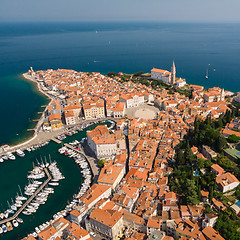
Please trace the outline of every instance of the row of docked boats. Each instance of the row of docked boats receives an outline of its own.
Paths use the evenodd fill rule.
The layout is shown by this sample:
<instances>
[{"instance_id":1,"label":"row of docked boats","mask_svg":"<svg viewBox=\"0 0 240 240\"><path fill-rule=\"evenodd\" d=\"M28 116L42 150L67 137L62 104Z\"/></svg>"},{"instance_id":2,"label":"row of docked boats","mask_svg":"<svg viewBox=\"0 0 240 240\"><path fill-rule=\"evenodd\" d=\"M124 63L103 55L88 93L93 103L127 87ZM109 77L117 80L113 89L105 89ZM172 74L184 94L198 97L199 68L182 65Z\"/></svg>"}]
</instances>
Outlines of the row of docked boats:
<instances>
[{"instance_id":1,"label":"row of docked boats","mask_svg":"<svg viewBox=\"0 0 240 240\"><path fill-rule=\"evenodd\" d=\"M23 223L23 220L21 218L17 218L13 220L6 223L7 224L2 224L0 227L0 234L6 233L6 232L14 230L13 229L13 227L18 227L19 225L19 223Z\"/></svg>"},{"instance_id":2,"label":"row of docked boats","mask_svg":"<svg viewBox=\"0 0 240 240\"><path fill-rule=\"evenodd\" d=\"M45 204L47 200L49 195L54 193L54 188L50 187L53 186L57 186L60 184L57 182L65 178L57 166L56 161L53 161L52 163L50 158L51 163L45 162L47 163L42 163L38 166L34 168L35 172L32 171L28 177L32 176L30 177L36 179L36 174L38 175L37 179L45 177L45 173L44 168L48 168L52 177L51 182L48 183L49 187L45 187L45 188L41 190L41 192L37 194L30 204L24 209L23 214L28 215L35 213L40 205ZM25 195L27 190L29 195L33 195L36 191L38 188L38 186L42 184L42 182L38 180L30 180L30 184L25 189ZM44 172L44 177L43 175Z\"/></svg>"},{"instance_id":3,"label":"row of docked boats","mask_svg":"<svg viewBox=\"0 0 240 240\"><path fill-rule=\"evenodd\" d=\"M15 200L11 199L11 204L7 201L9 207L4 213L0 213L0 219L8 218L24 205L24 209L21 211L25 215L31 215L35 213L38 209L40 205L45 204L50 194L54 194L54 188L50 186L51 182L42 189L37 195L36 192L42 185L43 181L38 180L41 178L47 178L45 173L44 168L48 168L49 171L52 177L52 183L57 183L52 185L54 186L58 185L58 180L61 180L65 178L58 168L56 162L54 161L50 163L42 163L35 167L30 172L28 176L28 184L24 188L24 196L19 185L20 194L17 193ZM5 225L4 223L0 228L0 234L8 231L12 231L13 227L18 227L18 224L23 222L21 218L17 218L12 221L8 221ZM28 200L28 196L33 196L31 195L36 194L33 199L29 202L24 202Z\"/></svg>"},{"instance_id":4,"label":"row of docked boats","mask_svg":"<svg viewBox=\"0 0 240 240\"><path fill-rule=\"evenodd\" d=\"M24 157L25 155L24 150L27 150L29 152L33 151L39 148L44 146L50 142L48 141L44 141L46 142L41 142L38 144L33 145L28 147L25 149L18 149L15 151L16 155L20 157ZM0 163L2 163L6 160L15 160L16 158L16 156L11 152L7 152L7 153L0 155Z\"/></svg>"},{"instance_id":5,"label":"row of docked boats","mask_svg":"<svg viewBox=\"0 0 240 240\"><path fill-rule=\"evenodd\" d=\"M65 178L61 172L60 171L56 164L56 162L55 162L51 164L50 165L48 168L50 170L52 177L52 179L50 183L48 184L51 186L57 186L59 185L58 181L65 179Z\"/></svg>"},{"instance_id":6,"label":"row of docked boats","mask_svg":"<svg viewBox=\"0 0 240 240\"><path fill-rule=\"evenodd\" d=\"M26 148L27 151L29 152L34 151L46 145L50 142L48 139L47 141L43 141L37 144L35 144Z\"/></svg>"},{"instance_id":7,"label":"row of docked boats","mask_svg":"<svg viewBox=\"0 0 240 240\"><path fill-rule=\"evenodd\" d=\"M73 200L65 207L65 209L53 215L53 219L42 224L34 229L35 231L30 234L31 235L35 237L37 237L39 233L56 220L61 217L66 217L69 212L79 203L79 198L87 191L90 186L92 177L91 172L91 171L86 160L83 155L77 153L74 151L64 146L57 151L61 154L64 154L74 158L75 162L82 168L81 172L83 175L84 181L78 193L73 196ZM53 176L52 183L57 182L58 182L58 180L62 179L62 175L60 174L58 169L57 171L54 167L54 163L47 168L51 171L51 175ZM79 141L75 140L74 142L70 143L69 144L73 146L79 145ZM63 140L61 139L60 139L57 137L59 140Z\"/></svg>"},{"instance_id":8,"label":"row of docked boats","mask_svg":"<svg viewBox=\"0 0 240 240\"><path fill-rule=\"evenodd\" d=\"M52 219L36 227L35 226L34 232L33 232L30 234L28 235L31 235L36 238L37 238L38 234L39 233L49 226L55 222L53 221L55 221L61 217L66 217L67 215L67 211L65 210L63 210L53 215Z\"/></svg>"},{"instance_id":9,"label":"row of docked boats","mask_svg":"<svg viewBox=\"0 0 240 240\"><path fill-rule=\"evenodd\" d=\"M49 195L54 193L54 189L50 187L45 187L47 188L42 189L40 193L38 193L35 197L26 207L22 213L25 215L30 215L34 213L38 210L39 206L45 204L49 196Z\"/></svg>"},{"instance_id":10,"label":"row of docked boats","mask_svg":"<svg viewBox=\"0 0 240 240\"><path fill-rule=\"evenodd\" d=\"M62 134L56 137L56 138L61 141L65 139L66 137L66 135L64 134Z\"/></svg>"},{"instance_id":11,"label":"row of docked boats","mask_svg":"<svg viewBox=\"0 0 240 240\"><path fill-rule=\"evenodd\" d=\"M15 154L14 156L11 152L7 152L7 153L0 156L0 163L4 162L6 160L15 160L16 159Z\"/></svg>"},{"instance_id":12,"label":"row of docked boats","mask_svg":"<svg viewBox=\"0 0 240 240\"><path fill-rule=\"evenodd\" d=\"M67 136L71 136L78 133L78 130L74 129L70 129L72 130L68 130L66 133Z\"/></svg>"},{"instance_id":13,"label":"row of docked boats","mask_svg":"<svg viewBox=\"0 0 240 240\"><path fill-rule=\"evenodd\" d=\"M81 172L84 179L84 182L83 182L81 187L79 193L74 196L77 199L81 197L88 189L90 187L92 176L91 170L86 159L82 154L78 153L72 149L70 149L65 146L58 150L59 153L62 154L68 155L68 157L73 158L76 164L81 168ZM69 212L70 210L73 206L71 205L74 205L74 202L66 207ZM78 141L76 145L80 144L79 143ZM70 144L69 142L69 144L73 146L73 144ZM75 141L72 143L76 143Z\"/></svg>"}]
</instances>

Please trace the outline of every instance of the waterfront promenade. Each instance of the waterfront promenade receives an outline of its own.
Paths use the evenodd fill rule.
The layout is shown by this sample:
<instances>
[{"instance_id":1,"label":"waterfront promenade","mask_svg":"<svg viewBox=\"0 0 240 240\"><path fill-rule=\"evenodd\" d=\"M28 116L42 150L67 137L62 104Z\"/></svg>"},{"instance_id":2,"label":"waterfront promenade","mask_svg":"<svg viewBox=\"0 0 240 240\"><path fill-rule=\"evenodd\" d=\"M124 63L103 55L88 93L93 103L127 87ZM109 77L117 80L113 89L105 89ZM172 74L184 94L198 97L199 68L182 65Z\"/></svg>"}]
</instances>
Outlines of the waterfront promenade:
<instances>
[{"instance_id":1,"label":"waterfront promenade","mask_svg":"<svg viewBox=\"0 0 240 240\"><path fill-rule=\"evenodd\" d=\"M45 174L46 172L47 178L46 180L36 191L23 205L12 217L5 219L4 219L0 221L0 225L13 220L17 218L18 216L26 207L40 192L49 182L52 178L48 170L46 169L48 168L44 168Z\"/></svg>"}]
</instances>

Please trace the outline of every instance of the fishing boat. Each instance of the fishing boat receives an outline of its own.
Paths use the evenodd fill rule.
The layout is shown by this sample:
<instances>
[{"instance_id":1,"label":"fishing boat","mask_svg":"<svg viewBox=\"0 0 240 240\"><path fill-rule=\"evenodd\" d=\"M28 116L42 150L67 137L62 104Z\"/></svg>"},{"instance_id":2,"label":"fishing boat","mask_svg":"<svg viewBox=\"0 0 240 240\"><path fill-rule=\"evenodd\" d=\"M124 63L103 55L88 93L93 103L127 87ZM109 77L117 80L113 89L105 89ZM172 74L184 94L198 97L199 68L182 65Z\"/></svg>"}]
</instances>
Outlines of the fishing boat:
<instances>
[{"instance_id":1,"label":"fishing boat","mask_svg":"<svg viewBox=\"0 0 240 240\"><path fill-rule=\"evenodd\" d=\"M4 162L4 159L2 158L0 158L0 163Z\"/></svg>"},{"instance_id":2,"label":"fishing boat","mask_svg":"<svg viewBox=\"0 0 240 240\"><path fill-rule=\"evenodd\" d=\"M205 78L208 79L208 69L206 70L206 74Z\"/></svg>"},{"instance_id":3,"label":"fishing boat","mask_svg":"<svg viewBox=\"0 0 240 240\"><path fill-rule=\"evenodd\" d=\"M3 230L0 226L0 234L4 233L3 232Z\"/></svg>"}]
</instances>

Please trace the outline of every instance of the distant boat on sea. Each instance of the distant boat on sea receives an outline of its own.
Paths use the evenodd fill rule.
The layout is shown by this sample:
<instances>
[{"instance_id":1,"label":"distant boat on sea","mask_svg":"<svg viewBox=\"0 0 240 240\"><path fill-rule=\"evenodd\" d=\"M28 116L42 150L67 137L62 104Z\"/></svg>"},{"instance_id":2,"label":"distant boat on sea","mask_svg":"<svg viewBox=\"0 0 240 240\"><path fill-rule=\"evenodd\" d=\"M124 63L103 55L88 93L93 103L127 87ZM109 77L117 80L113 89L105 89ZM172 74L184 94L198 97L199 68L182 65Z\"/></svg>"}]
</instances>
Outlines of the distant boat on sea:
<instances>
[{"instance_id":1,"label":"distant boat on sea","mask_svg":"<svg viewBox=\"0 0 240 240\"><path fill-rule=\"evenodd\" d=\"M208 69L207 69L205 78L208 79Z\"/></svg>"}]
</instances>

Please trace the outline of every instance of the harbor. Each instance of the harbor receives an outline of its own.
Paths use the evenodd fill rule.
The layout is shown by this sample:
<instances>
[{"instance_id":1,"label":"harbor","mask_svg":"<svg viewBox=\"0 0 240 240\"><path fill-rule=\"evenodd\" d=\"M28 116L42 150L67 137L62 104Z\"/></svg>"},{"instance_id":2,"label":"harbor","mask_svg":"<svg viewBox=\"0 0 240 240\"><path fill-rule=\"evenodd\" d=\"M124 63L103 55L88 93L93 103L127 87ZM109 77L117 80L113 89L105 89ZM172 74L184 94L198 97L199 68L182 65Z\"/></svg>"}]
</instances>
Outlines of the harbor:
<instances>
[{"instance_id":1,"label":"harbor","mask_svg":"<svg viewBox=\"0 0 240 240\"><path fill-rule=\"evenodd\" d=\"M19 209L16 213L15 212L13 216L6 219L4 219L0 221L0 225L1 225L8 222L15 220L19 215L28 205L40 192L49 182L52 178L48 170L46 169L48 168L44 168L45 174L46 172L47 177L46 181L42 184L32 196L28 199L27 200L23 205L23 206L19 208Z\"/></svg>"},{"instance_id":2,"label":"harbor","mask_svg":"<svg viewBox=\"0 0 240 240\"><path fill-rule=\"evenodd\" d=\"M0 182L0 187L8 190L0 196L1 205L0 203L0 212L7 208L5 203L19 192L18 185L23 186L27 185L26 175L32 168L33 162L42 157L47 156L51 154L52 161L56 161L60 170L66 178L64 181L61 181L58 187L54 189L54 193L49 198L46 204L40 206L38 211L32 215L26 216L22 214L19 214L24 223L15 228L11 231L4 234L5 235L0 235L0 239L8 240L13 239L20 239L30 233L40 225L42 225L49 221L59 212L65 209L71 210L74 204L70 202L76 197L80 197L91 183L92 176L91 178L92 171L83 155L82 149L76 154L73 161L68 155L63 154L59 154L59 149L61 145L49 140L44 146L35 148L32 146L28 146L24 152L25 156L21 157L14 153L16 160L6 160L0 164L0 174L7 177L4 182ZM63 144L67 144L69 150L73 150L74 146L69 143L77 140L80 142L82 138L86 138L86 131L94 128L97 124L90 124L90 126L85 124L83 130L71 135L71 131L64 139L58 141L62 142L62 146L67 147ZM87 155L86 157L92 161L93 159ZM82 167L86 167L87 168L83 171ZM105 121L99 124L106 124ZM59 136L63 136L62 132ZM82 165L80 165L80 161L82 161ZM63 191L65 195L61 195Z\"/></svg>"}]
</instances>

